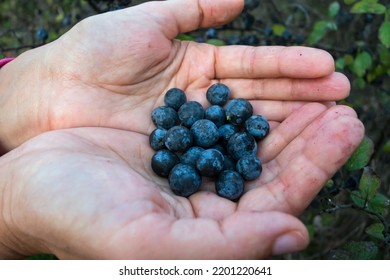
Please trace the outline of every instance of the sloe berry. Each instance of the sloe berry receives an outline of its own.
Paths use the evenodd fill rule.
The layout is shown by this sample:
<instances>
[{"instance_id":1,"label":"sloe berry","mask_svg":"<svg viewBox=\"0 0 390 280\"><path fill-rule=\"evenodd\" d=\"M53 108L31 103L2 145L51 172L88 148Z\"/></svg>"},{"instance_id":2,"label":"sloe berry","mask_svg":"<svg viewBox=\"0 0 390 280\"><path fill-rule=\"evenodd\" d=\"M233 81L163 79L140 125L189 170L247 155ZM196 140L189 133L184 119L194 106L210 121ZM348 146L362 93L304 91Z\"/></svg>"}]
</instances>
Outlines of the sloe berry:
<instances>
[{"instance_id":1,"label":"sloe berry","mask_svg":"<svg viewBox=\"0 0 390 280\"><path fill-rule=\"evenodd\" d=\"M151 148L157 151L158 150L165 148L165 138L167 131L166 129L162 128L157 128L150 134L149 139L149 141Z\"/></svg>"},{"instance_id":2,"label":"sloe berry","mask_svg":"<svg viewBox=\"0 0 390 280\"><path fill-rule=\"evenodd\" d=\"M183 152L187 150L187 149L191 147L193 141L191 132L188 128L181 126L174 126L167 131L165 139L165 145L170 151L175 152Z\"/></svg>"},{"instance_id":3,"label":"sloe berry","mask_svg":"<svg viewBox=\"0 0 390 280\"><path fill-rule=\"evenodd\" d=\"M209 177L216 177L224 168L224 157L222 153L215 149L208 149L203 152L200 155L196 163L196 167L199 171L201 175Z\"/></svg>"},{"instance_id":4,"label":"sloe berry","mask_svg":"<svg viewBox=\"0 0 390 280\"><path fill-rule=\"evenodd\" d=\"M174 194L185 197L188 197L194 193L197 192L201 184L201 177L194 167L190 165L180 163L174 166L169 175L168 180L170 187Z\"/></svg>"},{"instance_id":5,"label":"sloe berry","mask_svg":"<svg viewBox=\"0 0 390 280\"><path fill-rule=\"evenodd\" d=\"M260 175L262 171L262 168L260 160L256 157L252 155L248 156L245 156L241 158L237 161L236 167L236 171L241 174L244 180L249 181L257 179Z\"/></svg>"},{"instance_id":6,"label":"sloe berry","mask_svg":"<svg viewBox=\"0 0 390 280\"><path fill-rule=\"evenodd\" d=\"M254 137L258 141L262 140L264 138L268 135L270 128L269 124L267 120L264 116L260 115L254 115L247 119L245 123L245 127L246 131Z\"/></svg>"},{"instance_id":7,"label":"sloe berry","mask_svg":"<svg viewBox=\"0 0 390 280\"><path fill-rule=\"evenodd\" d=\"M190 101L185 103L179 108L178 113L179 118L182 122L184 126L189 127L191 127L196 121L204 118L204 109L202 105L199 102L195 101Z\"/></svg>"},{"instance_id":8,"label":"sloe berry","mask_svg":"<svg viewBox=\"0 0 390 280\"><path fill-rule=\"evenodd\" d=\"M155 108L152 112L152 120L156 127L160 128L169 129L174 126L178 124L179 120L177 112L172 108L167 106L162 106Z\"/></svg>"},{"instance_id":9,"label":"sloe berry","mask_svg":"<svg viewBox=\"0 0 390 280\"><path fill-rule=\"evenodd\" d=\"M228 153L233 159L238 160L242 157L245 156L251 155L255 155L257 151L257 144L254 138L249 134L245 132L238 132L231 137L228 142L227 149Z\"/></svg>"},{"instance_id":10,"label":"sloe berry","mask_svg":"<svg viewBox=\"0 0 390 280\"><path fill-rule=\"evenodd\" d=\"M186 103L187 99L185 94L183 90L176 88L172 88L168 90L165 95L164 98L165 105L174 109L177 110L185 103Z\"/></svg>"},{"instance_id":11,"label":"sloe berry","mask_svg":"<svg viewBox=\"0 0 390 280\"><path fill-rule=\"evenodd\" d=\"M216 83L209 87L206 93L206 99L213 105L218 105L223 106L228 100L230 96L230 89L224 84L220 83Z\"/></svg>"},{"instance_id":12,"label":"sloe berry","mask_svg":"<svg viewBox=\"0 0 390 280\"><path fill-rule=\"evenodd\" d=\"M217 194L222 197L235 201L241 196L244 190L244 181L238 172L229 170L223 170L225 171L221 172L216 181L215 185Z\"/></svg>"},{"instance_id":13,"label":"sloe berry","mask_svg":"<svg viewBox=\"0 0 390 280\"><path fill-rule=\"evenodd\" d=\"M217 127L218 127L222 126L225 122L226 118L225 111L221 106L217 105L213 105L211 106L205 110L205 118L212 121Z\"/></svg>"},{"instance_id":14,"label":"sloe berry","mask_svg":"<svg viewBox=\"0 0 390 280\"><path fill-rule=\"evenodd\" d=\"M239 132L239 127L235 125L231 124L225 124L218 128L221 143L226 146L231 136L238 132Z\"/></svg>"},{"instance_id":15,"label":"sloe berry","mask_svg":"<svg viewBox=\"0 0 390 280\"><path fill-rule=\"evenodd\" d=\"M196 162L200 155L204 150L203 148L196 146L194 146L190 148L184 153L180 156L180 162L186 164L196 167Z\"/></svg>"},{"instance_id":16,"label":"sloe berry","mask_svg":"<svg viewBox=\"0 0 390 280\"><path fill-rule=\"evenodd\" d=\"M253 112L253 108L250 102L246 100L241 98L236 98L238 99L234 99L230 100L226 106L225 110L227 121L235 125L245 124L244 123L248 118L252 116Z\"/></svg>"},{"instance_id":17,"label":"sloe berry","mask_svg":"<svg viewBox=\"0 0 390 280\"><path fill-rule=\"evenodd\" d=\"M174 153L166 149L165 149L157 151L154 155L153 155L151 163L152 170L158 175L162 177L168 177L169 174L172 168L179 163L179 159L177 155Z\"/></svg>"},{"instance_id":18,"label":"sloe berry","mask_svg":"<svg viewBox=\"0 0 390 280\"><path fill-rule=\"evenodd\" d=\"M206 119L202 119L197 121L192 125L191 130L193 136L194 144L201 147L206 148L208 148L212 146L217 142L219 138L219 134L217 126L211 121Z\"/></svg>"}]
</instances>

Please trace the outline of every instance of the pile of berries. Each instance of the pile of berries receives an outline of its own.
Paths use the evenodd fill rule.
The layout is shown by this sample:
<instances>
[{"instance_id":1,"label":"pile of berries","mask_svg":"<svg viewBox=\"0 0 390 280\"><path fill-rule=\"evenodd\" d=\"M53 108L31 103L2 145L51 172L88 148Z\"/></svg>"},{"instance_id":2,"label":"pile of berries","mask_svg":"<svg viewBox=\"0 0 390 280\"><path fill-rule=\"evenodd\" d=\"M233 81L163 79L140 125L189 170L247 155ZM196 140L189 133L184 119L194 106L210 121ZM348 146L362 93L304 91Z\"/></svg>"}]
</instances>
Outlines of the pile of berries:
<instances>
[{"instance_id":1,"label":"pile of berries","mask_svg":"<svg viewBox=\"0 0 390 280\"><path fill-rule=\"evenodd\" d=\"M262 171L261 161L257 156L257 143L269 134L269 123L263 115L253 115L253 108L250 102L242 98L230 99L230 89L222 83L217 83L208 88L205 96L211 105L206 109L199 103L195 101L188 101L184 92L177 88L172 88L167 91L164 98L165 106L161 106L154 109L151 114L152 120L157 128L151 133L149 139L150 145L156 152L152 158L151 166L154 172L161 177L166 177L173 192L177 195L187 197L198 191L202 181L202 176L210 177L215 179L215 188L218 195L234 201L240 197L244 190L244 181L251 181L259 177Z\"/></svg>"}]
</instances>

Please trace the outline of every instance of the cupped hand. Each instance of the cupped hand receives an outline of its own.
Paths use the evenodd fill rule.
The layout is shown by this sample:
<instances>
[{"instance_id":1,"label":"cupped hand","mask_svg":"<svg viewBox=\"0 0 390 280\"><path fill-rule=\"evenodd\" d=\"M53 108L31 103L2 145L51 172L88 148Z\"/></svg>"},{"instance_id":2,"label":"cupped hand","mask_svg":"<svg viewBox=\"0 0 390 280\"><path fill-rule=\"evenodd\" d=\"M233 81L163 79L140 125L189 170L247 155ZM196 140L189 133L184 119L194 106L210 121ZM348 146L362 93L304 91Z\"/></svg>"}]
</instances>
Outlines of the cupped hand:
<instances>
[{"instance_id":1,"label":"cupped hand","mask_svg":"<svg viewBox=\"0 0 390 280\"><path fill-rule=\"evenodd\" d=\"M186 91L190 100L196 100L205 105L205 90L213 83L218 81L226 84L232 89L233 97L242 97L252 100L261 100L261 113L268 115L271 121L280 121L307 101L333 101L347 97L349 90L349 83L343 75L334 72L334 63L332 57L324 51L300 47L264 47L230 46L219 47L191 42L182 42L174 39L178 34L200 28L221 25L230 21L239 14L243 7L243 0L213 1L191 0L174 0L147 3L137 6L88 18L75 25L72 29L56 41L39 48L24 53L2 69L0 73L0 144L4 151L8 151L42 132L57 129L77 127L109 127L147 134L152 130L149 114L156 105L161 105L164 93L171 87L178 87Z\"/></svg>"},{"instance_id":2,"label":"cupped hand","mask_svg":"<svg viewBox=\"0 0 390 280\"><path fill-rule=\"evenodd\" d=\"M216 195L211 182L203 184L201 191L187 198L175 196L170 190L166 180L156 176L151 170L150 163L153 152L149 145L147 136L141 133L105 128L79 128L51 131L33 138L0 158L0 185L3 198L1 208L3 219L0 223L1 244L3 248L1 257L11 258L41 252L52 253L63 259L224 259L262 258L303 249L309 242L306 228L295 216L302 212L327 180L347 159L363 137L364 129L353 110L343 106L328 107L319 103L308 103L292 113L281 123L275 122L269 136L260 144L259 155L263 161L263 173L259 179L247 184L245 192L238 202L233 202Z\"/></svg>"}]
</instances>

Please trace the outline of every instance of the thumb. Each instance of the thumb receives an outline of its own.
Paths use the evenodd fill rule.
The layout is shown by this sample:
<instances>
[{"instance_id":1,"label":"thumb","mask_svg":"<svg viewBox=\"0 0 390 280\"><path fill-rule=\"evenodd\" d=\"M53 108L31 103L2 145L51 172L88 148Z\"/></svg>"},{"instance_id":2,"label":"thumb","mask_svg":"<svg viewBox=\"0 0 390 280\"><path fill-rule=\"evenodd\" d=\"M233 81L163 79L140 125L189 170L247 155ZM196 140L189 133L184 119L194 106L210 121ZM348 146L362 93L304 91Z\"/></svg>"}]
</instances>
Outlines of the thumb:
<instances>
[{"instance_id":1,"label":"thumb","mask_svg":"<svg viewBox=\"0 0 390 280\"><path fill-rule=\"evenodd\" d=\"M173 39L180 33L188 32L203 27L219 26L227 23L235 18L241 12L244 7L244 0L169 0L171 1L155 2L146 3L137 7L148 14L155 14L154 18L160 26L162 32L164 32L168 39Z\"/></svg>"}]
</instances>

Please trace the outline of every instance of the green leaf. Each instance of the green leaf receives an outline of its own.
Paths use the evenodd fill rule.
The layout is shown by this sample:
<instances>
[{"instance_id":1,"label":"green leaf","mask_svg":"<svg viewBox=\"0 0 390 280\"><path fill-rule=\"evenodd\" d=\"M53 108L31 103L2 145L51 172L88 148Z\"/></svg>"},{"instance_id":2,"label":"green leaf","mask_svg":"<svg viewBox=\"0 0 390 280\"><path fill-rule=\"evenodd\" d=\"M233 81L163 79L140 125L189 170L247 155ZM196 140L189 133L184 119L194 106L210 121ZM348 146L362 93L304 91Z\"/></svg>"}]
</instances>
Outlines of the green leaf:
<instances>
[{"instance_id":1,"label":"green leaf","mask_svg":"<svg viewBox=\"0 0 390 280\"><path fill-rule=\"evenodd\" d=\"M382 43L384 45L388 48L390 47L390 21L384 21L380 27L379 32L379 39Z\"/></svg>"},{"instance_id":2,"label":"green leaf","mask_svg":"<svg viewBox=\"0 0 390 280\"><path fill-rule=\"evenodd\" d=\"M182 41L195 41L195 40L192 36L185 34L180 34L175 38Z\"/></svg>"},{"instance_id":3,"label":"green leaf","mask_svg":"<svg viewBox=\"0 0 390 280\"><path fill-rule=\"evenodd\" d=\"M389 198L382 194L378 193L370 200L369 199L367 206L369 210L373 211L382 215L384 215L387 211L388 206L390 205L390 201Z\"/></svg>"},{"instance_id":4,"label":"green leaf","mask_svg":"<svg viewBox=\"0 0 390 280\"><path fill-rule=\"evenodd\" d=\"M351 70L359 77L363 77L368 69L370 69L372 65L372 58L370 54L368 52L364 51L362 52L360 52L356 57L353 64L351 66Z\"/></svg>"},{"instance_id":5,"label":"green leaf","mask_svg":"<svg viewBox=\"0 0 390 280\"><path fill-rule=\"evenodd\" d=\"M340 5L338 1L336 1L332 2L329 6L328 10L328 14L330 18L333 18L339 13L340 9Z\"/></svg>"},{"instance_id":6,"label":"green leaf","mask_svg":"<svg viewBox=\"0 0 390 280\"><path fill-rule=\"evenodd\" d=\"M225 46L226 44L223 40L217 39L208 39L206 42L206 43L217 46Z\"/></svg>"},{"instance_id":7,"label":"green leaf","mask_svg":"<svg viewBox=\"0 0 390 280\"><path fill-rule=\"evenodd\" d=\"M317 21L314 26L312 32L309 34L308 39L308 44L310 45L314 45L320 41L326 34L328 31L329 26L329 22L325 21Z\"/></svg>"},{"instance_id":8,"label":"green leaf","mask_svg":"<svg viewBox=\"0 0 390 280\"><path fill-rule=\"evenodd\" d=\"M348 160L345 165L346 169L350 171L358 170L366 166L370 159L374 151L374 144L372 140L369 137L365 136L357 148Z\"/></svg>"},{"instance_id":9,"label":"green leaf","mask_svg":"<svg viewBox=\"0 0 390 280\"><path fill-rule=\"evenodd\" d=\"M344 58L342 56L340 59L339 57L336 61L336 69L339 70L343 70L345 68L346 64L346 62Z\"/></svg>"},{"instance_id":10,"label":"green leaf","mask_svg":"<svg viewBox=\"0 0 390 280\"><path fill-rule=\"evenodd\" d=\"M369 235L377 239L384 241L385 239L383 232L384 232L384 225L381 223L376 223L374 224L373 224L367 228L366 228L365 232Z\"/></svg>"},{"instance_id":11,"label":"green leaf","mask_svg":"<svg viewBox=\"0 0 390 280\"><path fill-rule=\"evenodd\" d=\"M386 153L390 153L390 140L386 140L388 141L384 144L383 151Z\"/></svg>"},{"instance_id":12,"label":"green leaf","mask_svg":"<svg viewBox=\"0 0 390 280\"><path fill-rule=\"evenodd\" d=\"M381 184L381 181L379 177L373 172L372 168L368 167L365 167L362 175L359 182L359 186L360 196L366 200L369 201L374 198L377 194L377 190L378 190Z\"/></svg>"},{"instance_id":13,"label":"green leaf","mask_svg":"<svg viewBox=\"0 0 390 280\"><path fill-rule=\"evenodd\" d=\"M351 192L351 199L355 205L361 208L364 208L365 206L365 202L366 202L364 198L361 197L361 192L356 190Z\"/></svg>"},{"instance_id":14,"label":"green leaf","mask_svg":"<svg viewBox=\"0 0 390 280\"><path fill-rule=\"evenodd\" d=\"M350 253L350 259L355 260L372 260L376 259L379 250L375 243L370 241L350 241L341 248L348 250Z\"/></svg>"},{"instance_id":15,"label":"green leaf","mask_svg":"<svg viewBox=\"0 0 390 280\"><path fill-rule=\"evenodd\" d=\"M273 24L272 26L272 30L275 35L280 37L280 35L281 37L286 30L286 27L284 25L280 24Z\"/></svg>"},{"instance_id":16,"label":"green leaf","mask_svg":"<svg viewBox=\"0 0 390 280\"><path fill-rule=\"evenodd\" d=\"M351 9L351 12L354 13L364 14L365 13L380 14L384 14L386 11L386 7L376 1L370 0L365 0L357 2Z\"/></svg>"}]
</instances>

